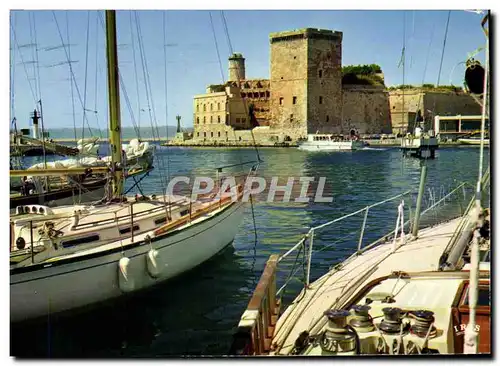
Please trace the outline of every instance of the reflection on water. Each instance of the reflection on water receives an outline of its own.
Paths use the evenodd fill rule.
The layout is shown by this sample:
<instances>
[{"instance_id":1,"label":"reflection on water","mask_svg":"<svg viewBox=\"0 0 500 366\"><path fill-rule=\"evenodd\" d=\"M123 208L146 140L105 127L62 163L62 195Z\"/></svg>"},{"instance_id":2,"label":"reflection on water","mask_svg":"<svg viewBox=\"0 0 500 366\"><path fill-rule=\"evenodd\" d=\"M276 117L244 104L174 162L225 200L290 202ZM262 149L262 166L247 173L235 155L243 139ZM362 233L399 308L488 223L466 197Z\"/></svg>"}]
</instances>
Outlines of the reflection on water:
<instances>
[{"instance_id":1,"label":"reflection on water","mask_svg":"<svg viewBox=\"0 0 500 366\"><path fill-rule=\"evenodd\" d=\"M260 149L263 161L258 171L261 176L299 177L303 176L326 177L333 197L333 203L289 203L257 201L254 205L255 226L258 231L256 240L250 204L233 244L219 256L184 275L149 291L96 307L88 311L62 317L52 316L36 323L15 326L12 330L12 354L45 357L165 356L170 355L209 355L224 354L229 347L231 336L258 280L270 254L281 253L290 248L307 232L309 227L320 224L410 189L417 189L420 177L420 161L403 157L398 149L370 150L342 153L312 153L291 149ZM217 166L256 160L254 149L197 149L196 148L158 148L158 155L162 161L141 186L146 194L158 193L162 186L167 167L170 175L213 175ZM464 180L473 183L477 176L478 149L447 148L440 150L437 159L428 161L428 186L434 193L448 190ZM316 234L311 277L316 279L333 265L349 254L358 243L362 214ZM364 241L365 245L394 228L398 201L370 210ZM283 283L292 262L284 261L277 282ZM297 282L292 287L299 290L301 284ZM166 169L161 175L158 168L162 166ZM431 204L429 199L423 206Z\"/></svg>"}]
</instances>

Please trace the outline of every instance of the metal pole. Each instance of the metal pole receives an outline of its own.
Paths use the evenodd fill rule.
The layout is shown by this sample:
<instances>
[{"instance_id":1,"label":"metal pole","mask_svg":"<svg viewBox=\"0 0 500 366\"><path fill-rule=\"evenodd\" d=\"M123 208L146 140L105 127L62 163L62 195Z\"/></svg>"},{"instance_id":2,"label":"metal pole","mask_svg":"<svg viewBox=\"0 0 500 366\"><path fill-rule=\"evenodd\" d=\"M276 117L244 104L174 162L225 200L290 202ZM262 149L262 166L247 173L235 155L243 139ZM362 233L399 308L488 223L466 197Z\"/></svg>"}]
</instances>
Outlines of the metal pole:
<instances>
[{"instance_id":1,"label":"metal pole","mask_svg":"<svg viewBox=\"0 0 500 366\"><path fill-rule=\"evenodd\" d=\"M361 252L361 247L364 234L364 232L366 224L369 208L367 207L365 212L364 219L362 226L359 240L358 245L358 249L357 251L359 255Z\"/></svg>"},{"instance_id":2,"label":"metal pole","mask_svg":"<svg viewBox=\"0 0 500 366\"><path fill-rule=\"evenodd\" d=\"M415 213L415 217L413 227L412 235L416 238L418 234L420 217L422 199L424 194L425 189L425 185L427 172L427 168L425 162L423 162L421 166L421 178L420 182L418 195L417 200Z\"/></svg>"},{"instance_id":3,"label":"metal pole","mask_svg":"<svg viewBox=\"0 0 500 366\"><path fill-rule=\"evenodd\" d=\"M31 260L32 264L34 263L34 259L33 244L33 228L32 221L30 221L30 236L31 254Z\"/></svg>"},{"instance_id":4,"label":"metal pole","mask_svg":"<svg viewBox=\"0 0 500 366\"><path fill-rule=\"evenodd\" d=\"M134 226L133 209L133 203L134 205L133 201L130 206L130 212L131 230L131 241L133 244L134 240Z\"/></svg>"},{"instance_id":5,"label":"metal pole","mask_svg":"<svg viewBox=\"0 0 500 366\"><path fill-rule=\"evenodd\" d=\"M309 286L310 282L310 275L311 261L313 244L314 234L314 230L311 230L311 234L310 239L308 257L307 270L306 285Z\"/></svg>"}]
</instances>

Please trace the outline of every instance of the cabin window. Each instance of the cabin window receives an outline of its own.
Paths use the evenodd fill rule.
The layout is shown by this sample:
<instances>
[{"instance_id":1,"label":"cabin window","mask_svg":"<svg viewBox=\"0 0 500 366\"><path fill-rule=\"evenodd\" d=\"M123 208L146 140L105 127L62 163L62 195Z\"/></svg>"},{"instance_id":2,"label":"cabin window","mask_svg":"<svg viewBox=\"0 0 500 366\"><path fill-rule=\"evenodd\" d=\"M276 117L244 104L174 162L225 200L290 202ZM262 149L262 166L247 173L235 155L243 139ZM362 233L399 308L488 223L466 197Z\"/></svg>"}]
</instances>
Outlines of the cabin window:
<instances>
[{"instance_id":1,"label":"cabin window","mask_svg":"<svg viewBox=\"0 0 500 366\"><path fill-rule=\"evenodd\" d=\"M480 286L479 288L477 300L477 306L491 306L491 303L490 290L488 287L484 287ZM465 295L463 305L469 305L469 296L468 294L469 288L468 288Z\"/></svg>"},{"instance_id":2,"label":"cabin window","mask_svg":"<svg viewBox=\"0 0 500 366\"><path fill-rule=\"evenodd\" d=\"M186 216L185 215L189 214L189 209L187 209L180 212L181 217L182 216Z\"/></svg>"},{"instance_id":3,"label":"cabin window","mask_svg":"<svg viewBox=\"0 0 500 366\"><path fill-rule=\"evenodd\" d=\"M322 78L323 72L323 70L319 70L318 75L319 73L319 78Z\"/></svg>"},{"instance_id":4,"label":"cabin window","mask_svg":"<svg viewBox=\"0 0 500 366\"><path fill-rule=\"evenodd\" d=\"M279 105L283 105L283 99L285 98L281 97L279 99Z\"/></svg>"},{"instance_id":5,"label":"cabin window","mask_svg":"<svg viewBox=\"0 0 500 366\"><path fill-rule=\"evenodd\" d=\"M164 217L160 217L162 218L157 219L154 221L155 225L160 225L166 223L167 219L166 216Z\"/></svg>"},{"instance_id":6,"label":"cabin window","mask_svg":"<svg viewBox=\"0 0 500 366\"><path fill-rule=\"evenodd\" d=\"M119 231L120 235L126 234L131 232L131 230L130 226L122 228ZM139 226L138 225L134 225L133 227L133 231L135 231L139 230Z\"/></svg>"},{"instance_id":7,"label":"cabin window","mask_svg":"<svg viewBox=\"0 0 500 366\"><path fill-rule=\"evenodd\" d=\"M297 100L297 97L295 96L293 96L292 103L295 104L296 104Z\"/></svg>"},{"instance_id":8,"label":"cabin window","mask_svg":"<svg viewBox=\"0 0 500 366\"><path fill-rule=\"evenodd\" d=\"M98 241L100 238L98 234L93 234L95 235L92 235L75 239L64 241L62 243L63 248L67 248L82 244L90 243L96 241Z\"/></svg>"},{"instance_id":9,"label":"cabin window","mask_svg":"<svg viewBox=\"0 0 500 366\"><path fill-rule=\"evenodd\" d=\"M322 104L323 100L323 97L321 96L319 96L319 104Z\"/></svg>"}]
</instances>

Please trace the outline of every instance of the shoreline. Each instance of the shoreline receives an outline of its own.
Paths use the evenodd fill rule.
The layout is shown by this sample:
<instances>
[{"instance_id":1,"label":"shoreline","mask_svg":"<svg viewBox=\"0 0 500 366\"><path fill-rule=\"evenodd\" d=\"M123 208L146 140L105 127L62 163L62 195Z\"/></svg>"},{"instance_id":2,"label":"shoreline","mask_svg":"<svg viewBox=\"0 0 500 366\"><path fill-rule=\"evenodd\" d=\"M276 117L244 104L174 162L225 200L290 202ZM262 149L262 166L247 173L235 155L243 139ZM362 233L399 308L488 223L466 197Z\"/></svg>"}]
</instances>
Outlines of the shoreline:
<instances>
[{"instance_id":1,"label":"shoreline","mask_svg":"<svg viewBox=\"0 0 500 366\"><path fill-rule=\"evenodd\" d=\"M263 148L298 148L298 143L288 143L266 144L260 143L256 144L232 142L211 142L213 143L205 142L191 143L171 142L166 138L155 139L153 138L141 138L141 141L148 142L159 142L160 146L171 147L195 147L202 148L206 147L215 148L256 148L254 147ZM398 147L402 145L399 139L393 140L373 140L367 139L366 142L370 145L367 147ZM456 141L452 141L450 142L440 142L438 147L448 147L465 146L476 147L479 145L468 144ZM74 139L70 138L54 138L53 141L59 143L63 143L74 142ZM122 139L122 142L129 143L133 138Z\"/></svg>"}]
</instances>

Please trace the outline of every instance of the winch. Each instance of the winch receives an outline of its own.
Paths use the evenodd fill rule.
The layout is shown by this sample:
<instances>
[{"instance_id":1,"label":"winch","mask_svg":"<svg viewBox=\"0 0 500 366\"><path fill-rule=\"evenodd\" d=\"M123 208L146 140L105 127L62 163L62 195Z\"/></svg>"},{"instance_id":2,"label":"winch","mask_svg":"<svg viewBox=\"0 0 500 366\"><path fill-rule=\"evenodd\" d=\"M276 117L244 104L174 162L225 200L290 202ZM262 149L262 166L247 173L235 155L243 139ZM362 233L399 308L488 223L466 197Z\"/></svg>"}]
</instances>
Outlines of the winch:
<instances>
[{"instance_id":1,"label":"winch","mask_svg":"<svg viewBox=\"0 0 500 366\"><path fill-rule=\"evenodd\" d=\"M414 320L414 324L411 326L410 331L413 334L421 338L434 338L437 334L437 329L433 324L435 319L433 311L423 310L416 311L413 310L411 314Z\"/></svg>"},{"instance_id":2,"label":"winch","mask_svg":"<svg viewBox=\"0 0 500 366\"><path fill-rule=\"evenodd\" d=\"M346 310L337 310L333 309L325 312L324 314L328 319L328 323L324 332L320 337L319 342L323 355L351 355L359 353L359 338L353 327L347 324L347 318L350 314L350 312Z\"/></svg>"},{"instance_id":3,"label":"winch","mask_svg":"<svg viewBox=\"0 0 500 366\"><path fill-rule=\"evenodd\" d=\"M351 307L352 314L351 315L351 319L349 323L358 333L365 333L370 332L374 330L374 326L372 317L370 316L369 311L371 307L367 305L355 305Z\"/></svg>"},{"instance_id":4,"label":"winch","mask_svg":"<svg viewBox=\"0 0 500 366\"><path fill-rule=\"evenodd\" d=\"M408 333L409 323L403 325L402 318L402 309L395 307L388 307L381 309L384 314L384 318L380 324L379 323L379 328L381 332L388 334L400 334L402 330L403 334Z\"/></svg>"}]
</instances>

